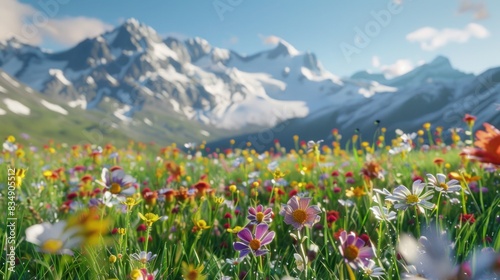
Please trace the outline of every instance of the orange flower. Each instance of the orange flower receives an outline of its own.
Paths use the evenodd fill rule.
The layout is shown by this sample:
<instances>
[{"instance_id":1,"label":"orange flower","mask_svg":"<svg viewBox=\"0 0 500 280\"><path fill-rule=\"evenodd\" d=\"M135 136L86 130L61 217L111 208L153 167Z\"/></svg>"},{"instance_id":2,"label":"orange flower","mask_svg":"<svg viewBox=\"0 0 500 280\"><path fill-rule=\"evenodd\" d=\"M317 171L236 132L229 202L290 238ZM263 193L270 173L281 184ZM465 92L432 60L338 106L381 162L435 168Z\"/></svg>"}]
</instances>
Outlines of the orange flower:
<instances>
[{"instance_id":1,"label":"orange flower","mask_svg":"<svg viewBox=\"0 0 500 280\"><path fill-rule=\"evenodd\" d=\"M473 158L478 160L482 162L500 165L500 131L492 125L487 123L483 123L486 130L480 130L476 132L476 140L474 144L477 148L468 148L464 149L464 152Z\"/></svg>"},{"instance_id":2,"label":"orange flower","mask_svg":"<svg viewBox=\"0 0 500 280\"><path fill-rule=\"evenodd\" d=\"M440 158L435 158L433 162L435 162L433 163L440 167L443 165L444 161L444 159Z\"/></svg>"}]
</instances>

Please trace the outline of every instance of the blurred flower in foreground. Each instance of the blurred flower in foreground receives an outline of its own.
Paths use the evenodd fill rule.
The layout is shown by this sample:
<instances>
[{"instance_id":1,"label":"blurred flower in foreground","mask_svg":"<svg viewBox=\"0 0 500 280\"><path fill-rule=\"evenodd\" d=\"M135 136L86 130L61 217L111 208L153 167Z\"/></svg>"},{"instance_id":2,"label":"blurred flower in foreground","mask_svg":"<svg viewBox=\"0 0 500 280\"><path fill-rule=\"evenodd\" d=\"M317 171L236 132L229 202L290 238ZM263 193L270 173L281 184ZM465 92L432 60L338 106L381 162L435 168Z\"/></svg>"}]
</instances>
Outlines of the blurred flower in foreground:
<instances>
[{"instance_id":1,"label":"blurred flower in foreground","mask_svg":"<svg viewBox=\"0 0 500 280\"><path fill-rule=\"evenodd\" d=\"M72 249L80 246L83 240L83 237L77 237L78 228L67 228L67 221L59 221L58 223L52 224L48 222L31 226L26 229L26 241L39 246L39 251L52 254L62 254L73 255Z\"/></svg>"},{"instance_id":2,"label":"blurred flower in foreground","mask_svg":"<svg viewBox=\"0 0 500 280\"><path fill-rule=\"evenodd\" d=\"M477 148L468 148L464 149L464 153L468 154L471 157L485 163L489 163L497 165L500 165L500 131L492 125L487 123L483 123L486 130L480 130L476 132L476 140L474 144Z\"/></svg>"},{"instance_id":3,"label":"blurred flower in foreground","mask_svg":"<svg viewBox=\"0 0 500 280\"><path fill-rule=\"evenodd\" d=\"M402 273L404 278L437 280L444 279L497 279L493 275L498 272L498 264L500 261L500 254L496 253L492 250L484 249L475 252L469 260L457 265L453 260L452 244L445 233L439 233L436 229L435 225L431 225L428 229L424 230L423 234L418 241L414 237L404 234L400 236L400 241L398 245L398 251L407 263L406 269L406 273ZM469 264L473 264L472 269Z\"/></svg>"},{"instance_id":4,"label":"blurred flower in foreground","mask_svg":"<svg viewBox=\"0 0 500 280\"><path fill-rule=\"evenodd\" d=\"M101 219L94 210L86 210L73 216L66 221L60 221L53 224L46 222L28 227L25 232L27 241L38 246L41 252L53 254L64 254L73 255L72 249L88 245L97 245L102 236L106 235L109 223L109 219Z\"/></svg>"}]
</instances>

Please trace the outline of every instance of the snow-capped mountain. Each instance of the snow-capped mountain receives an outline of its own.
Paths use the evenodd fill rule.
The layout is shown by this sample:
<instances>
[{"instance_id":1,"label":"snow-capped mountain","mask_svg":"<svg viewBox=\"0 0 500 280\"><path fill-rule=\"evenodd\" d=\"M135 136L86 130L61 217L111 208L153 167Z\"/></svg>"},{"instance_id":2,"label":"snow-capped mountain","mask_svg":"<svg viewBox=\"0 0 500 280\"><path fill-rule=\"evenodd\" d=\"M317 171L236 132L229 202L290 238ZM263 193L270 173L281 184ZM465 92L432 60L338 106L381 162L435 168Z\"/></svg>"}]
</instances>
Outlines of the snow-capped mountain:
<instances>
[{"instance_id":1,"label":"snow-capped mountain","mask_svg":"<svg viewBox=\"0 0 500 280\"><path fill-rule=\"evenodd\" d=\"M110 113L116 121L124 123L139 123L156 129L180 132L184 126L174 126L171 120L178 120L185 124L195 124L202 135L217 132L233 135L276 127L286 121L290 131L309 131L320 136L318 125L329 131L333 127L347 129L371 127L374 119L397 122L403 128L412 128L434 118L439 121L454 106L473 92L469 87L478 88L480 76L463 73L453 68L449 60L441 56L395 79L386 79L382 74L359 72L349 78L341 78L327 71L313 53L299 51L283 39L272 49L246 56L227 49L218 48L201 38L180 39L175 37L162 38L150 27L131 18L113 30L94 38L87 39L67 50L54 53L13 40L0 43L0 68L20 81L67 106ZM498 94L488 94L490 103ZM496 85L492 90L498 92Z\"/></svg>"},{"instance_id":2,"label":"snow-capped mountain","mask_svg":"<svg viewBox=\"0 0 500 280\"><path fill-rule=\"evenodd\" d=\"M269 128L284 120L307 117L311 112L329 107L322 100L341 91L349 95L369 96L380 91L394 91L395 89L369 82L357 83L346 82L325 70L312 53L301 53L285 41L281 41L275 48L249 56L243 56L232 51L211 46L206 40L199 38L181 40L171 37L163 39L151 28L131 19L115 29L95 38L86 39L74 47L65 51L53 53L12 40L0 44L0 67L24 83L43 93L56 97L67 104L77 104L87 109L104 108L103 102L106 96L120 104L113 112L116 117L126 121L139 111L150 112L151 108L200 122L210 126L228 129L240 129L248 127Z\"/></svg>"}]
</instances>

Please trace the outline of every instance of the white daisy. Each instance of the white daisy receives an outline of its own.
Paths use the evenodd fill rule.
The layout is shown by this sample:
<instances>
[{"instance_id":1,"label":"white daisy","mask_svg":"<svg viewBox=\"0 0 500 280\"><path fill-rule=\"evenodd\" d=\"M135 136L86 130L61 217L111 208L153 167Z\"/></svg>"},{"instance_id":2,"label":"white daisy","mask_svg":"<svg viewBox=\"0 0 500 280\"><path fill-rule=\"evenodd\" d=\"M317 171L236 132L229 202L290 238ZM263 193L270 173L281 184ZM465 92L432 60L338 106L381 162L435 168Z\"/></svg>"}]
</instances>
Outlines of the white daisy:
<instances>
[{"instance_id":1,"label":"white daisy","mask_svg":"<svg viewBox=\"0 0 500 280\"><path fill-rule=\"evenodd\" d=\"M383 268L376 266L375 261L371 259L370 259L366 265L362 263L360 263L360 268L366 276L377 278L384 276L385 272Z\"/></svg>"},{"instance_id":2,"label":"white daisy","mask_svg":"<svg viewBox=\"0 0 500 280\"><path fill-rule=\"evenodd\" d=\"M420 212L424 212L424 208L429 209L434 209L435 204L426 201L432 198L432 191L428 191L423 194L422 193L425 187L425 183L422 183L420 179L413 182L411 193L408 188L403 185L401 185L395 188L392 195L387 196L386 199L395 202L394 208L398 210L405 210L409 207L414 206L419 208Z\"/></svg>"},{"instance_id":3,"label":"white daisy","mask_svg":"<svg viewBox=\"0 0 500 280\"><path fill-rule=\"evenodd\" d=\"M397 216L395 211L390 211L385 207L376 206L372 206L370 209L373 213L374 214L376 219L382 221L382 220L387 221L395 220Z\"/></svg>"},{"instance_id":4,"label":"white daisy","mask_svg":"<svg viewBox=\"0 0 500 280\"><path fill-rule=\"evenodd\" d=\"M67 228L67 221L60 221L53 224L46 222L28 227L25 232L27 241L38 246L38 250L45 253L56 254L62 254L73 255L72 249L80 246L83 241L82 237L75 236L79 230L78 227Z\"/></svg>"},{"instance_id":5,"label":"white daisy","mask_svg":"<svg viewBox=\"0 0 500 280\"><path fill-rule=\"evenodd\" d=\"M435 178L435 176L431 174L427 174L428 182L429 180L428 185L434 188L436 191L444 193L453 193L461 191L462 188L459 182L459 181L454 179L447 182L446 181L446 177L444 174L438 173Z\"/></svg>"},{"instance_id":6,"label":"white daisy","mask_svg":"<svg viewBox=\"0 0 500 280\"><path fill-rule=\"evenodd\" d=\"M147 252L143 251L142 251L138 254L139 253L135 253L131 254L132 259L136 260L144 264L151 261L152 260L158 256L155 253L153 256L152 252L145 253Z\"/></svg>"}]
</instances>

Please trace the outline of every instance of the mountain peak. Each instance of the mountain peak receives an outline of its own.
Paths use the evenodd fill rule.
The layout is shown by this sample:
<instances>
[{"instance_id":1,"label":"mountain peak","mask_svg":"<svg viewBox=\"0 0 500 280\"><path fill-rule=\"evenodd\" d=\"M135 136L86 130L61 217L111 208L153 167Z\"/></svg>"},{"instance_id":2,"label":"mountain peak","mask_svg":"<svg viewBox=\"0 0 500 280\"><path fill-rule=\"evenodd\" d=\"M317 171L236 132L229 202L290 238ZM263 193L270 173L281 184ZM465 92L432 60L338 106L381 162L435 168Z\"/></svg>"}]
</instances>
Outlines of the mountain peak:
<instances>
[{"instance_id":1,"label":"mountain peak","mask_svg":"<svg viewBox=\"0 0 500 280\"><path fill-rule=\"evenodd\" d=\"M450 60L446 57L441 55L439 55L429 63L428 64L428 65L433 66L447 66L450 68L452 68Z\"/></svg>"},{"instance_id":2,"label":"mountain peak","mask_svg":"<svg viewBox=\"0 0 500 280\"><path fill-rule=\"evenodd\" d=\"M279 56L287 56L285 57L291 56L295 56L300 54L300 52L294 47L289 43L282 39L281 38L275 48L270 51L268 57L271 58L275 58Z\"/></svg>"},{"instance_id":3,"label":"mountain peak","mask_svg":"<svg viewBox=\"0 0 500 280\"><path fill-rule=\"evenodd\" d=\"M112 47L125 49L126 50L136 50L145 44L140 41L147 40L152 40L157 42L162 41L160 37L154 29L149 26L144 24L140 22L134 18L129 18L120 26L109 32L104 35L105 39L110 43Z\"/></svg>"},{"instance_id":4,"label":"mountain peak","mask_svg":"<svg viewBox=\"0 0 500 280\"><path fill-rule=\"evenodd\" d=\"M129 26L140 27L138 26L142 25L137 19L133 18L129 18L121 25Z\"/></svg>"}]
</instances>

